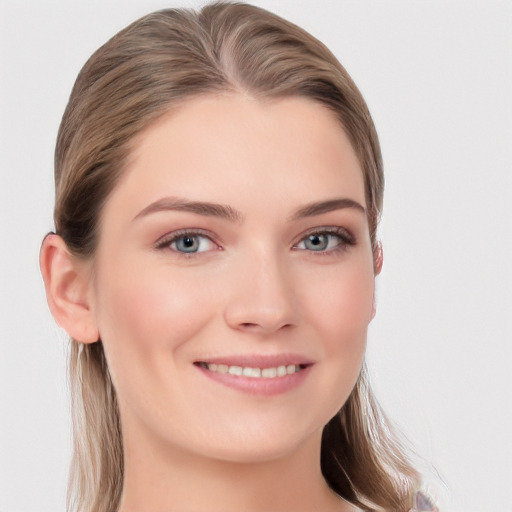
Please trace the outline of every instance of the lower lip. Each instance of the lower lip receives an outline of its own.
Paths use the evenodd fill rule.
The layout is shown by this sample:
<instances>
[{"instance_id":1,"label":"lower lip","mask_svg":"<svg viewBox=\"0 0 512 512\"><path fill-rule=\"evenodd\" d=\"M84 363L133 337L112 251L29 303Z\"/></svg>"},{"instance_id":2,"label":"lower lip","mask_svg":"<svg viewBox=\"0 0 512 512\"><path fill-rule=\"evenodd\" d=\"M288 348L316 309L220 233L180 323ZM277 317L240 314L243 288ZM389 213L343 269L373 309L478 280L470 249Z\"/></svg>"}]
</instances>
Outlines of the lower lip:
<instances>
[{"instance_id":1,"label":"lower lip","mask_svg":"<svg viewBox=\"0 0 512 512\"><path fill-rule=\"evenodd\" d=\"M292 390L300 385L305 379L309 373L313 365L306 367L295 373L280 377L270 378L258 378L239 376L211 371L201 366L196 366L205 376L223 385L242 392L255 395L266 396L273 396L285 393Z\"/></svg>"}]
</instances>

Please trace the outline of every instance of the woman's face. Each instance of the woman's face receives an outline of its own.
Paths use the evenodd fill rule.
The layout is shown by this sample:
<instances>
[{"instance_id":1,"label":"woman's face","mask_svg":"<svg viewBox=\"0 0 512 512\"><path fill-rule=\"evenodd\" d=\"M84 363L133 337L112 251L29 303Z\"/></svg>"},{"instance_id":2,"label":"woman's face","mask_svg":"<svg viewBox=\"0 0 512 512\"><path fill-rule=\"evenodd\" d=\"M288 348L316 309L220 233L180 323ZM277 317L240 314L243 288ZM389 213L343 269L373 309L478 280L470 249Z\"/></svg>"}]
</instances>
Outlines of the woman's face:
<instances>
[{"instance_id":1,"label":"woman's face","mask_svg":"<svg viewBox=\"0 0 512 512\"><path fill-rule=\"evenodd\" d=\"M362 172L354 151L334 115L316 103L297 97L264 103L238 94L192 99L163 117L137 138L124 175L102 212L98 249L94 260L91 287L93 310L117 393L125 441L224 460L251 461L277 458L320 439L322 428L344 403L353 388L363 360L368 325L373 315L374 277Z\"/></svg>"}]
</instances>

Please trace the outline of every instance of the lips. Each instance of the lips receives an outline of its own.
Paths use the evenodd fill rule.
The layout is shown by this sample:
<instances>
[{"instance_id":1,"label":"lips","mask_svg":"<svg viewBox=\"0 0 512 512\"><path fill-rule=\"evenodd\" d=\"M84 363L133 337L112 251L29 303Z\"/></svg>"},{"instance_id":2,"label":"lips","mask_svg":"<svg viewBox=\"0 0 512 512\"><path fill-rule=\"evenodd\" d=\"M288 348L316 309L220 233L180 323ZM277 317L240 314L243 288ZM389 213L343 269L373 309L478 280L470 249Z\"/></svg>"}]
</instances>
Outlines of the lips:
<instances>
[{"instance_id":1,"label":"lips","mask_svg":"<svg viewBox=\"0 0 512 512\"><path fill-rule=\"evenodd\" d=\"M297 365L293 364L287 365L282 365L275 367L261 367L244 366L221 364L214 363L198 362L197 364L206 370L222 374L227 374L252 378L269 378L282 377L296 373L305 368L307 365Z\"/></svg>"},{"instance_id":2,"label":"lips","mask_svg":"<svg viewBox=\"0 0 512 512\"><path fill-rule=\"evenodd\" d=\"M215 381L238 390L260 395L273 395L286 392L302 382L315 362L298 355L284 354L276 355L259 355L219 357L195 361L194 365L198 368L207 376Z\"/></svg>"},{"instance_id":3,"label":"lips","mask_svg":"<svg viewBox=\"0 0 512 512\"><path fill-rule=\"evenodd\" d=\"M208 357L204 359L200 359L196 360L195 364L203 363L210 364L223 364L229 366L235 366L261 368L267 368L292 365L310 365L314 363L314 361L302 355L285 353L281 354L260 354L221 356L213 357Z\"/></svg>"}]
</instances>

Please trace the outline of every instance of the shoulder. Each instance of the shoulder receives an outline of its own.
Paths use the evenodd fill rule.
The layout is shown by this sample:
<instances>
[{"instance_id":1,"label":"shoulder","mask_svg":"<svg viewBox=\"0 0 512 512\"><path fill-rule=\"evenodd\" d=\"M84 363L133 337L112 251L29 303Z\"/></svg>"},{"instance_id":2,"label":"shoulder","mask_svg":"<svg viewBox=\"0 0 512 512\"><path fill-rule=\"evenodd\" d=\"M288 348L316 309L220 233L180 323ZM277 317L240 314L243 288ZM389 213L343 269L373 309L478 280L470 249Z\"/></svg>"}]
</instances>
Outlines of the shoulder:
<instances>
[{"instance_id":1,"label":"shoulder","mask_svg":"<svg viewBox=\"0 0 512 512\"><path fill-rule=\"evenodd\" d=\"M437 508L431 498L425 493L421 491L417 491L413 497L412 507L409 512L439 512Z\"/></svg>"},{"instance_id":2,"label":"shoulder","mask_svg":"<svg viewBox=\"0 0 512 512\"><path fill-rule=\"evenodd\" d=\"M411 507L407 512L439 512L439 510L431 498L425 492L421 491L416 491L413 496ZM347 508L347 512L365 512L364 510L359 508L354 505L350 504L349 508Z\"/></svg>"},{"instance_id":3,"label":"shoulder","mask_svg":"<svg viewBox=\"0 0 512 512\"><path fill-rule=\"evenodd\" d=\"M439 512L439 510L430 497L425 492L421 491L416 491L413 496L411 508L405 512ZM344 508L339 512L367 512L367 510L364 510L354 505L344 501L345 508Z\"/></svg>"}]
</instances>

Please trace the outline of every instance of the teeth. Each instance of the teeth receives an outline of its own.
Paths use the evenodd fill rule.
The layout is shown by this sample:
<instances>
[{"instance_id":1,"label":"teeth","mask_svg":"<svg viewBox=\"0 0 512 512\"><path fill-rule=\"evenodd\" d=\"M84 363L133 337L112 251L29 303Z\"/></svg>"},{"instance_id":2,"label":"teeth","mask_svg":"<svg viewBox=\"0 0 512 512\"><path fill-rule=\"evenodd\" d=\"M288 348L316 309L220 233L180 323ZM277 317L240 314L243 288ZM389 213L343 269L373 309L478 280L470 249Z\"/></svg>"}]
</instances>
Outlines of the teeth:
<instances>
[{"instance_id":1,"label":"teeth","mask_svg":"<svg viewBox=\"0 0 512 512\"><path fill-rule=\"evenodd\" d=\"M255 368L245 367L244 366L242 374L247 377L250 377L257 378L261 376L261 371L259 368Z\"/></svg>"},{"instance_id":2,"label":"teeth","mask_svg":"<svg viewBox=\"0 0 512 512\"><path fill-rule=\"evenodd\" d=\"M238 366L230 366L228 372L228 373L232 375L241 376L243 372L243 368Z\"/></svg>"},{"instance_id":3,"label":"teeth","mask_svg":"<svg viewBox=\"0 0 512 512\"><path fill-rule=\"evenodd\" d=\"M214 372L224 374L228 374L236 376L243 376L251 378L270 378L281 377L296 373L302 369L300 365L295 365L291 364L286 366L284 365L276 367L264 368L259 368L235 366L229 366L224 364L206 363L200 363L200 366Z\"/></svg>"},{"instance_id":4,"label":"teeth","mask_svg":"<svg viewBox=\"0 0 512 512\"><path fill-rule=\"evenodd\" d=\"M287 367L285 366L279 366L277 369L277 376L281 377L287 374Z\"/></svg>"},{"instance_id":5,"label":"teeth","mask_svg":"<svg viewBox=\"0 0 512 512\"><path fill-rule=\"evenodd\" d=\"M262 370L262 377L265 378L273 378L277 376L277 368L266 368Z\"/></svg>"}]
</instances>

